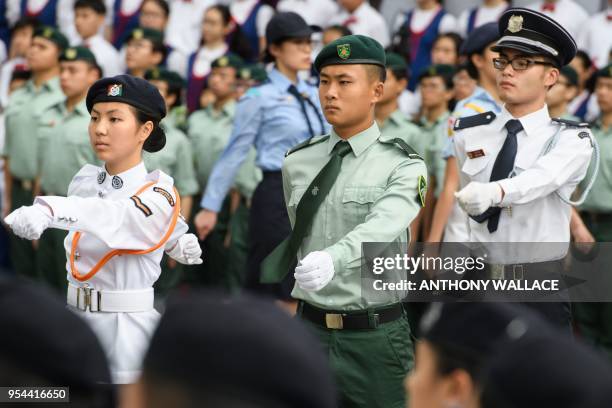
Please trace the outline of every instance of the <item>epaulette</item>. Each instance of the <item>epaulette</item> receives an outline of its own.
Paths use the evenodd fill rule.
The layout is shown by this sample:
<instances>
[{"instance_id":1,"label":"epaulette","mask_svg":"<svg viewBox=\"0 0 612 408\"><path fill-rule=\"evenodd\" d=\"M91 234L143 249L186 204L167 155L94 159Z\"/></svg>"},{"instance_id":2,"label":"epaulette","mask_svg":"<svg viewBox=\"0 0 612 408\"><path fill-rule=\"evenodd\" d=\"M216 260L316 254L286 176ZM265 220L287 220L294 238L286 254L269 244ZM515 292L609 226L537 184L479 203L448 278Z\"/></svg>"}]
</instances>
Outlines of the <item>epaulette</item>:
<instances>
[{"instance_id":1,"label":"epaulette","mask_svg":"<svg viewBox=\"0 0 612 408\"><path fill-rule=\"evenodd\" d=\"M306 147L312 146L322 142L328 140L330 136L326 135L327 136L319 137L312 137L288 150L284 157L286 157L293 153Z\"/></svg>"},{"instance_id":2,"label":"epaulette","mask_svg":"<svg viewBox=\"0 0 612 408\"><path fill-rule=\"evenodd\" d=\"M457 119L454 124L453 130L459 130L477 126L484 125L491 123L496 117L495 113L490 111L471 116L463 117Z\"/></svg>"},{"instance_id":3,"label":"epaulette","mask_svg":"<svg viewBox=\"0 0 612 408\"><path fill-rule=\"evenodd\" d=\"M567 125L567 126L578 127L589 127L589 123L584 122L580 122L566 119L558 118L551 118L552 121Z\"/></svg>"},{"instance_id":4,"label":"epaulette","mask_svg":"<svg viewBox=\"0 0 612 408\"><path fill-rule=\"evenodd\" d=\"M379 142L385 144L393 145L397 147L405 153L412 159L423 160L419 154L407 143L403 139L399 138L392 138L394 139L384 140L379 139Z\"/></svg>"}]
</instances>

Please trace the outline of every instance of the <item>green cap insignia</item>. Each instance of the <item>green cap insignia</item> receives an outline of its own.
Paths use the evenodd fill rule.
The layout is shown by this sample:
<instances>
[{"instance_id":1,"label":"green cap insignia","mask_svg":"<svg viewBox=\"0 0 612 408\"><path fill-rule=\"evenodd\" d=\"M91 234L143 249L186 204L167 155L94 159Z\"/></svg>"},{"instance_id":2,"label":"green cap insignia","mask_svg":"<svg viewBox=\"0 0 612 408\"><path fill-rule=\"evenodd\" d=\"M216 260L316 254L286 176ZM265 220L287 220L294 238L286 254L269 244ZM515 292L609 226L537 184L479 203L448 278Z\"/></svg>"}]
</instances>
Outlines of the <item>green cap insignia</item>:
<instances>
[{"instance_id":1,"label":"green cap insignia","mask_svg":"<svg viewBox=\"0 0 612 408\"><path fill-rule=\"evenodd\" d=\"M75 59L77 56L77 50L73 48L70 48L65 51L65 55L66 59L71 60Z\"/></svg>"},{"instance_id":2,"label":"green cap insignia","mask_svg":"<svg viewBox=\"0 0 612 408\"><path fill-rule=\"evenodd\" d=\"M107 96L122 96L122 84L114 84L109 86L107 90Z\"/></svg>"},{"instance_id":3,"label":"green cap insignia","mask_svg":"<svg viewBox=\"0 0 612 408\"><path fill-rule=\"evenodd\" d=\"M249 69L245 68L241 70L240 77L243 79L247 80L251 78L251 73Z\"/></svg>"},{"instance_id":4,"label":"green cap insignia","mask_svg":"<svg viewBox=\"0 0 612 408\"><path fill-rule=\"evenodd\" d=\"M427 188L427 184L426 180L424 176L420 175L418 179L418 197L420 201L421 206L425 208L425 199Z\"/></svg>"},{"instance_id":5,"label":"green cap insignia","mask_svg":"<svg viewBox=\"0 0 612 408\"><path fill-rule=\"evenodd\" d=\"M51 37L53 34L53 29L49 27L46 27L43 31L42 36L45 38L51 38Z\"/></svg>"},{"instance_id":6,"label":"green cap insignia","mask_svg":"<svg viewBox=\"0 0 612 408\"><path fill-rule=\"evenodd\" d=\"M338 55L340 58L345 60L349 58L351 54L351 49L350 44L341 44L337 45L337 51Z\"/></svg>"},{"instance_id":7,"label":"green cap insignia","mask_svg":"<svg viewBox=\"0 0 612 408\"><path fill-rule=\"evenodd\" d=\"M219 58L218 62L218 66L220 67L224 67L228 65L229 63L229 62L228 58L224 56L224 57Z\"/></svg>"},{"instance_id":8,"label":"green cap insignia","mask_svg":"<svg viewBox=\"0 0 612 408\"><path fill-rule=\"evenodd\" d=\"M135 29L132 34L132 38L135 39L142 39L144 36L144 34L143 30L139 29Z\"/></svg>"}]
</instances>

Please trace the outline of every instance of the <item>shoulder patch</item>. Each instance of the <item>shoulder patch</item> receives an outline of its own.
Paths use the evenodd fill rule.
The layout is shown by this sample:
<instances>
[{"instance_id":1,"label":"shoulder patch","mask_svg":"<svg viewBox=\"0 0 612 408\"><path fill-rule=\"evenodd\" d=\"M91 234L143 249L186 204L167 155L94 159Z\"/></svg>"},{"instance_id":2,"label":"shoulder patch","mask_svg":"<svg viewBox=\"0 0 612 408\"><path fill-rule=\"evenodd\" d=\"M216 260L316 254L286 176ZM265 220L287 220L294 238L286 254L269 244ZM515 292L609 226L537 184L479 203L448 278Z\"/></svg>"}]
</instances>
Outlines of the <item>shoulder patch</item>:
<instances>
[{"instance_id":1,"label":"shoulder patch","mask_svg":"<svg viewBox=\"0 0 612 408\"><path fill-rule=\"evenodd\" d=\"M175 203L174 199L170 193L164 189L160 187L155 187L154 186L153 191L160 194L167 200L171 207L175 207Z\"/></svg>"},{"instance_id":2,"label":"shoulder patch","mask_svg":"<svg viewBox=\"0 0 612 408\"><path fill-rule=\"evenodd\" d=\"M471 116L463 117L457 119L454 124L453 129L455 131L468 128L477 126L484 125L491 123L496 117L495 113L489 111L483 113Z\"/></svg>"},{"instance_id":3,"label":"shoulder patch","mask_svg":"<svg viewBox=\"0 0 612 408\"><path fill-rule=\"evenodd\" d=\"M322 137L316 138L318 137L312 137L290 149L285 155L285 157L286 157L295 152L304 148L318 144L329 139L330 135L327 135Z\"/></svg>"},{"instance_id":4,"label":"shoulder patch","mask_svg":"<svg viewBox=\"0 0 612 408\"><path fill-rule=\"evenodd\" d=\"M134 202L134 203L137 209L139 210L147 217L151 216L153 214L151 210L148 206L144 204L138 196L133 196L129 198Z\"/></svg>"},{"instance_id":5,"label":"shoulder patch","mask_svg":"<svg viewBox=\"0 0 612 408\"><path fill-rule=\"evenodd\" d=\"M417 200L420 203L421 207L425 207L425 201L427 189L427 182L424 176L420 175L419 174L418 181L417 189L418 193Z\"/></svg>"},{"instance_id":6,"label":"shoulder patch","mask_svg":"<svg viewBox=\"0 0 612 408\"><path fill-rule=\"evenodd\" d=\"M412 159L423 160L421 157L407 142L400 138L392 138L394 139L384 140L379 139L379 142L383 144L387 144L396 146Z\"/></svg>"},{"instance_id":7,"label":"shoulder patch","mask_svg":"<svg viewBox=\"0 0 612 408\"><path fill-rule=\"evenodd\" d=\"M566 119L558 118L551 118L552 121L555 122L569 126L576 127L587 128L589 127L589 123L584 122L580 122Z\"/></svg>"}]
</instances>

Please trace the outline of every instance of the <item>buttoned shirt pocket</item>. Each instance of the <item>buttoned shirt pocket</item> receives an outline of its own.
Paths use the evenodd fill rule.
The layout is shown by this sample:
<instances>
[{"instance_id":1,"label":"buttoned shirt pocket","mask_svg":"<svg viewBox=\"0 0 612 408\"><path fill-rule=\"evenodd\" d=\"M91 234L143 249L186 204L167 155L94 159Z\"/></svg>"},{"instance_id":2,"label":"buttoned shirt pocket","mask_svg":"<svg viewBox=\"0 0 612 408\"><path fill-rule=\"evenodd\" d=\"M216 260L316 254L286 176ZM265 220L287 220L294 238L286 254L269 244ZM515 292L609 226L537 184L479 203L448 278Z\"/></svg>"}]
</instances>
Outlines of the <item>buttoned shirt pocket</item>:
<instances>
[{"instance_id":1,"label":"buttoned shirt pocket","mask_svg":"<svg viewBox=\"0 0 612 408\"><path fill-rule=\"evenodd\" d=\"M467 158L464 163L461 170L463 173L469 177L470 181L488 182L490 177L490 172L485 171L488 165L494 158L490 154L486 154L480 157L474 158Z\"/></svg>"},{"instance_id":2,"label":"buttoned shirt pocket","mask_svg":"<svg viewBox=\"0 0 612 408\"><path fill-rule=\"evenodd\" d=\"M375 186L352 186L350 187L345 187L342 198L344 221L350 226L355 226L364 222L366 217L370 212L374 203L384 192L384 188Z\"/></svg>"}]
</instances>

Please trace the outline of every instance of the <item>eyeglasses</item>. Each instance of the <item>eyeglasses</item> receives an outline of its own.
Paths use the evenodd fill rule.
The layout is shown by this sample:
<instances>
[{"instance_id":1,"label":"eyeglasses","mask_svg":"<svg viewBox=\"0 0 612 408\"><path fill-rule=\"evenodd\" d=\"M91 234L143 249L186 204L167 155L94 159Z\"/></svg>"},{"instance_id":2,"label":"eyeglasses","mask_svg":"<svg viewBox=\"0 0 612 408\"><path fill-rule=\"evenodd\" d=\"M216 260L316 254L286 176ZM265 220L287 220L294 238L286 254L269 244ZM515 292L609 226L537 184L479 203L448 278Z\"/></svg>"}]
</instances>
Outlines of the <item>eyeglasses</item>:
<instances>
[{"instance_id":1,"label":"eyeglasses","mask_svg":"<svg viewBox=\"0 0 612 408\"><path fill-rule=\"evenodd\" d=\"M504 58L493 58L493 62L494 68L500 70L504 70L509 63L515 71L521 71L526 70L532 66L536 64L541 65L545 65L554 66L552 63L544 61L538 61L534 60L524 57L518 57L511 60Z\"/></svg>"}]
</instances>

